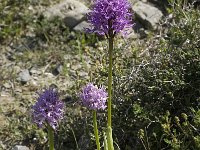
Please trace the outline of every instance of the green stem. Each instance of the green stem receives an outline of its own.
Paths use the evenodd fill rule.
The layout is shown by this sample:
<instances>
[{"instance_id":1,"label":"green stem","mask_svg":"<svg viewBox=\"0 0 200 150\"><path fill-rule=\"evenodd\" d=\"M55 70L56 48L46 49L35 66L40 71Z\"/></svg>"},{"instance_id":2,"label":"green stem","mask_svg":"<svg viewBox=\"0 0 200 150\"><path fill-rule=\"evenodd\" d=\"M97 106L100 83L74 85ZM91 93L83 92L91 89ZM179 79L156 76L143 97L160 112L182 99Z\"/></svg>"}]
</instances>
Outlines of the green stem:
<instances>
[{"instance_id":1,"label":"green stem","mask_svg":"<svg viewBox=\"0 0 200 150\"><path fill-rule=\"evenodd\" d=\"M100 150L100 145L98 132L97 123L96 111L94 109L93 114L93 118L94 132L96 140L97 150Z\"/></svg>"},{"instance_id":2,"label":"green stem","mask_svg":"<svg viewBox=\"0 0 200 150\"><path fill-rule=\"evenodd\" d=\"M109 64L108 79L108 126L112 127L111 126L111 111L112 113L111 109L112 101L111 103L112 91L112 61L113 57L112 59L113 55L113 38L111 37L109 37Z\"/></svg>"},{"instance_id":3,"label":"green stem","mask_svg":"<svg viewBox=\"0 0 200 150\"><path fill-rule=\"evenodd\" d=\"M48 134L49 146L49 150L54 150L54 134L53 129L48 123Z\"/></svg>"},{"instance_id":4,"label":"green stem","mask_svg":"<svg viewBox=\"0 0 200 150\"><path fill-rule=\"evenodd\" d=\"M108 150L114 150L113 143L112 133L112 129L109 125L107 128L107 142Z\"/></svg>"},{"instance_id":5,"label":"green stem","mask_svg":"<svg viewBox=\"0 0 200 150\"><path fill-rule=\"evenodd\" d=\"M112 118L112 99L111 101L112 97L112 63L113 59L112 61L113 57L112 59L113 55L113 38L112 34L109 35L111 35L108 40L109 40L109 64L108 79L108 121L107 134L107 138L108 150L114 150L113 146L112 131L111 122L112 124L111 116Z\"/></svg>"}]
</instances>

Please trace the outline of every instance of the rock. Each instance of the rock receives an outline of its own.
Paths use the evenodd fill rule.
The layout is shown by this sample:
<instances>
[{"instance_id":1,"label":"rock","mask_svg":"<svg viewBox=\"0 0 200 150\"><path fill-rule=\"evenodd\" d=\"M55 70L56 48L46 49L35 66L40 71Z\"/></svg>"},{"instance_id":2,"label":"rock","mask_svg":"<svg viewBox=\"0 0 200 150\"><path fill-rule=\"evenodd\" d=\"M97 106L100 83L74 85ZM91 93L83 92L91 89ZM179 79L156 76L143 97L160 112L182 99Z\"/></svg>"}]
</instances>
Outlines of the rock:
<instances>
[{"instance_id":1,"label":"rock","mask_svg":"<svg viewBox=\"0 0 200 150\"><path fill-rule=\"evenodd\" d=\"M82 65L78 63L73 65L72 66L73 71L74 70L78 70L82 68Z\"/></svg>"},{"instance_id":2,"label":"rock","mask_svg":"<svg viewBox=\"0 0 200 150\"><path fill-rule=\"evenodd\" d=\"M15 94L21 94L22 92L22 91L21 87L18 86L14 88L16 89L14 90Z\"/></svg>"},{"instance_id":3,"label":"rock","mask_svg":"<svg viewBox=\"0 0 200 150\"><path fill-rule=\"evenodd\" d=\"M85 28L89 28L89 23L85 21L84 21L80 23L73 28L75 31L82 31L80 32L84 31Z\"/></svg>"},{"instance_id":4,"label":"rock","mask_svg":"<svg viewBox=\"0 0 200 150\"><path fill-rule=\"evenodd\" d=\"M44 16L50 19L51 19L58 16L59 17L61 17L64 21L64 22L68 27L72 28L76 26L78 24L84 20L85 20L85 14L89 12L89 9L85 5L78 1L74 0L64 0L59 3L49 8L44 12Z\"/></svg>"},{"instance_id":5,"label":"rock","mask_svg":"<svg viewBox=\"0 0 200 150\"><path fill-rule=\"evenodd\" d=\"M129 29L127 33L129 33L125 36L129 39L137 39L138 37L138 33L137 35L136 31L132 30L134 29L132 28L130 29Z\"/></svg>"},{"instance_id":6,"label":"rock","mask_svg":"<svg viewBox=\"0 0 200 150\"><path fill-rule=\"evenodd\" d=\"M31 67L30 74L33 75L41 75L42 73L42 71L37 68L33 67L32 69Z\"/></svg>"},{"instance_id":7,"label":"rock","mask_svg":"<svg viewBox=\"0 0 200 150\"><path fill-rule=\"evenodd\" d=\"M89 78L88 73L83 71L79 71L78 74L80 77L88 78L87 77Z\"/></svg>"},{"instance_id":8,"label":"rock","mask_svg":"<svg viewBox=\"0 0 200 150\"><path fill-rule=\"evenodd\" d=\"M25 146L17 145L13 147L12 150L29 150L29 148Z\"/></svg>"},{"instance_id":9,"label":"rock","mask_svg":"<svg viewBox=\"0 0 200 150\"><path fill-rule=\"evenodd\" d=\"M13 86L10 85L12 84L6 83L2 85L4 86L3 87L7 88L5 89L9 89Z\"/></svg>"},{"instance_id":10,"label":"rock","mask_svg":"<svg viewBox=\"0 0 200 150\"><path fill-rule=\"evenodd\" d=\"M17 75L19 73L21 69L20 68L19 66L13 66L13 70Z\"/></svg>"},{"instance_id":11,"label":"rock","mask_svg":"<svg viewBox=\"0 0 200 150\"><path fill-rule=\"evenodd\" d=\"M144 3L140 1L136 3L135 3L132 8L135 13L136 17L146 28L155 30L157 27L157 25L163 16L163 13L157 8L148 4Z\"/></svg>"},{"instance_id":12,"label":"rock","mask_svg":"<svg viewBox=\"0 0 200 150\"><path fill-rule=\"evenodd\" d=\"M21 72L20 72L18 77L17 80L23 83L27 83L31 78L30 73L29 75L29 70L26 69L24 70Z\"/></svg>"},{"instance_id":13,"label":"rock","mask_svg":"<svg viewBox=\"0 0 200 150\"><path fill-rule=\"evenodd\" d=\"M54 68L56 69L53 69L52 74L56 76L61 73L63 69L63 65L59 64Z\"/></svg>"},{"instance_id":14,"label":"rock","mask_svg":"<svg viewBox=\"0 0 200 150\"><path fill-rule=\"evenodd\" d=\"M75 78L77 77L76 71L74 70L69 70L69 74L68 72L69 76L71 76Z\"/></svg>"}]
</instances>

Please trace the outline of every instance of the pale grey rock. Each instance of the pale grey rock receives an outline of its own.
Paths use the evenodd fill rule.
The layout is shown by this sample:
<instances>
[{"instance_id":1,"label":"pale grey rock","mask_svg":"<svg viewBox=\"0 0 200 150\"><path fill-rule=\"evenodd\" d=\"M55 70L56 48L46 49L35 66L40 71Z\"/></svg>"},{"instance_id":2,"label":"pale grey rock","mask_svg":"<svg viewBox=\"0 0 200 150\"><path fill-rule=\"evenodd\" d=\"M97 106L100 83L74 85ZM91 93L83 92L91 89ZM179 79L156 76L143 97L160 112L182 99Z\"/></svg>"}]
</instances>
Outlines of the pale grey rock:
<instances>
[{"instance_id":1,"label":"pale grey rock","mask_svg":"<svg viewBox=\"0 0 200 150\"><path fill-rule=\"evenodd\" d=\"M81 79L89 79L90 78L87 72L81 71L79 71L78 74L79 75Z\"/></svg>"},{"instance_id":2,"label":"pale grey rock","mask_svg":"<svg viewBox=\"0 0 200 150\"><path fill-rule=\"evenodd\" d=\"M42 71L37 68L34 67L30 69L30 74L35 75L41 75L42 73Z\"/></svg>"},{"instance_id":3,"label":"pale grey rock","mask_svg":"<svg viewBox=\"0 0 200 150\"><path fill-rule=\"evenodd\" d=\"M29 70L26 69L24 70L21 72L20 72L18 77L17 80L23 82L21 83L25 83L28 82L31 78L29 71Z\"/></svg>"},{"instance_id":4,"label":"pale grey rock","mask_svg":"<svg viewBox=\"0 0 200 150\"><path fill-rule=\"evenodd\" d=\"M21 94L19 93L22 93L22 89L19 87L15 87L15 91L14 89L15 94L17 93Z\"/></svg>"},{"instance_id":5,"label":"pale grey rock","mask_svg":"<svg viewBox=\"0 0 200 150\"><path fill-rule=\"evenodd\" d=\"M135 14L136 18L138 18L138 19L146 28L155 30L156 29L159 22L163 16L163 13L157 8L148 4L144 3L140 1L136 3L132 6L132 8Z\"/></svg>"},{"instance_id":6,"label":"pale grey rock","mask_svg":"<svg viewBox=\"0 0 200 150\"><path fill-rule=\"evenodd\" d=\"M13 70L17 75L20 71L22 69L18 66L13 66Z\"/></svg>"},{"instance_id":7,"label":"pale grey rock","mask_svg":"<svg viewBox=\"0 0 200 150\"><path fill-rule=\"evenodd\" d=\"M88 7L87 7L82 3L76 0L64 0L59 3L49 8L43 13L45 17L47 17L49 19L56 17L59 17L63 19L65 24L69 27L72 28L76 26L78 24L84 20L85 20L85 16L89 11Z\"/></svg>"},{"instance_id":8,"label":"pale grey rock","mask_svg":"<svg viewBox=\"0 0 200 150\"><path fill-rule=\"evenodd\" d=\"M19 145L17 145L13 147L12 150L30 150L28 147Z\"/></svg>"},{"instance_id":9,"label":"pale grey rock","mask_svg":"<svg viewBox=\"0 0 200 150\"><path fill-rule=\"evenodd\" d=\"M82 66L78 63L72 66L73 71L74 70L78 70L82 68Z\"/></svg>"},{"instance_id":10,"label":"pale grey rock","mask_svg":"<svg viewBox=\"0 0 200 150\"><path fill-rule=\"evenodd\" d=\"M3 86L4 87L8 89L10 89L12 87L10 83L4 83Z\"/></svg>"},{"instance_id":11,"label":"pale grey rock","mask_svg":"<svg viewBox=\"0 0 200 150\"><path fill-rule=\"evenodd\" d=\"M80 23L73 28L75 31L84 31L85 28L89 28L89 24L90 25L88 22L84 21Z\"/></svg>"},{"instance_id":12,"label":"pale grey rock","mask_svg":"<svg viewBox=\"0 0 200 150\"><path fill-rule=\"evenodd\" d=\"M132 28L128 30L127 33L126 37L129 39L136 39L140 36L135 32L137 31L132 30L134 29Z\"/></svg>"}]
</instances>

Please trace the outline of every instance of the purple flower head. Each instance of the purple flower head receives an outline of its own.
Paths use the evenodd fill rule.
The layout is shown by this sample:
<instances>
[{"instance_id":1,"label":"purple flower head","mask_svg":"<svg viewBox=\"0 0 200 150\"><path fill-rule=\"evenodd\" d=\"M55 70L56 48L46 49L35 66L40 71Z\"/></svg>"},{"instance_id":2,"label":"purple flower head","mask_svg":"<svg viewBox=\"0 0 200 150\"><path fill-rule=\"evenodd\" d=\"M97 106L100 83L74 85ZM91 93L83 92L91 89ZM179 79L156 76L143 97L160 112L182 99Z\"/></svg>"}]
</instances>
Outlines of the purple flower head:
<instances>
[{"instance_id":1,"label":"purple flower head","mask_svg":"<svg viewBox=\"0 0 200 150\"><path fill-rule=\"evenodd\" d=\"M106 92L104 88L99 88L96 86L95 86L91 83L87 84L83 89L81 95L80 93L80 97L82 100L82 104L92 110L100 110L100 109L104 110L106 107L106 102L108 95Z\"/></svg>"},{"instance_id":2,"label":"purple flower head","mask_svg":"<svg viewBox=\"0 0 200 150\"><path fill-rule=\"evenodd\" d=\"M46 123L47 123L55 130L58 125L58 121L63 118L63 113L64 113L63 109L64 105L62 101L59 100L59 96L57 91L51 88L47 89L46 89L43 93L39 94L39 96L36 103L32 108L33 108L33 121L40 127L44 126L42 125Z\"/></svg>"},{"instance_id":3,"label":"purple flower head","mask_svg":"<svg viewBox=\"0 0 200 150\"><path fill-rule=\"evenodd\" d=\"M87 31L97 33L101 35L105 35L108 37L114 37L117 33L121 32L124 34L126 34L126 30L131 27L133 26L132 21L132 14L130 11L130 5L128 2L128 0L94 0L94 4L93 4L91 12L87 14L88 20L88 22L92 24L91 29L87 29Z\"/></svg>"}]
</instances>

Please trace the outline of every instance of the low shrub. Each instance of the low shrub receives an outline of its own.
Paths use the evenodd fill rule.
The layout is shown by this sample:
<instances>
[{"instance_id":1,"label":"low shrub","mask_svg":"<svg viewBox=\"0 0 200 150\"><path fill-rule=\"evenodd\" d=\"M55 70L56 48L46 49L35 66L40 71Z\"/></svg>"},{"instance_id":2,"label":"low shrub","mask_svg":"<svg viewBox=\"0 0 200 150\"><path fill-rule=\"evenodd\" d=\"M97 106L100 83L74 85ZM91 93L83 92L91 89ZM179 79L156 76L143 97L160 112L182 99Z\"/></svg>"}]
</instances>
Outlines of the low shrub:
<instances>
[{"instance_id":1,"label":"low shrub","mask_svg":"<svg viewBox=\"0 0 200 150\"><path fill-rule=\"evenodd\" d=\"M115 99L116 103L115 114L115 125L117 129L115 134L121 148L134 147L137 149L160 149L164 148L171 149L199 149L199 129L198 131L199 121L194 118L199 118L200 92L200 20L200 11L191 5L186 5L182 3L174 3L171 9L173 16L171 20L165 24L168 28L167 34L164 34L159 38L158 42L152 41L151 46L148 51L148 55L143 58L137 58L136 63L128 63L132 65L125 65L124 72L119 75L116 72L115 81ZM128 62L133 62L132 57ZM137 133L139 133L139 137L137 138Z\"/></svg>"}]
</instances>

